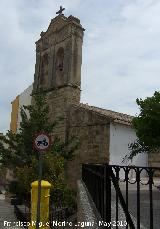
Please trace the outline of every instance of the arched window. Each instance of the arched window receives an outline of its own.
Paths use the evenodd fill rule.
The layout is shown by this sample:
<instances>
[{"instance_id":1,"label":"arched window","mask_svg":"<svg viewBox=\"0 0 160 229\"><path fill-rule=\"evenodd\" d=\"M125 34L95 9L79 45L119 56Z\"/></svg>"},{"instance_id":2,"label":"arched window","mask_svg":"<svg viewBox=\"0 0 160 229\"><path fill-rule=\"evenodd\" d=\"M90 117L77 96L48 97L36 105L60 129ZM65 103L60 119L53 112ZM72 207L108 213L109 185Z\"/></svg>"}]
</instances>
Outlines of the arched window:
<instances>
[{"instance_id":1,"label":"arched window","mask_svg":"<svg viewBox=\"0 0 160 229\"><path fill-rule=\"evenodd\" d=\"M48 74L48 54L47 53L42 56L41 69L41 75L40 82L41 84L45 83L45 80Z\"/></svg>"},{"instance_id":2,"label":"arched window","mask_svg":"<svg viewBox=\"0 0 160 229\"><path fill-rule=\"evenodd\" d=\"M40 83L43 84L44 82L45 77L44 76L44 71L45 73L44 68L44 62L42 60L41 68L41 72Z\"/></svg>"},{"instance_id":3,"label":"arched window","mask_svg":"<svg viewBox=\"0 0 160 229\"><path fill-rule=\"evenodd\" d=\"M62 72L64 68L64 49L61 47L60 47L57 52L56 61L56 70Z\"/></svg>"}]
</instances>

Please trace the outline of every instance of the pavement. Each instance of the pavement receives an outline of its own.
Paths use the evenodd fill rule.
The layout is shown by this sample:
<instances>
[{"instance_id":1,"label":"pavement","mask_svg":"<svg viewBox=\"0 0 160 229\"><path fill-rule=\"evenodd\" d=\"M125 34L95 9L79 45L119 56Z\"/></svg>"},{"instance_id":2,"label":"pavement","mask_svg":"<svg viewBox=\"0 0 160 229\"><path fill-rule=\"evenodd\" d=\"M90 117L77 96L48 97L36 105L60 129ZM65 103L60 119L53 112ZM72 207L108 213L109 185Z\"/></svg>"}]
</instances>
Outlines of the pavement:
<instances>
[{"instance_id":1,"label":"pavement","mask_svg":"<svg viewBox=\"0 0 160 229\"><path fill-rule=\"evenodd\" d=\"M141 183L140 188L140 220L141 224L140 228L143 229L149 229L150 227L150 208L149 189L149 185L145 185L143 184L147 184L147 179L143 179L142 181L143 185ZM160 179L156 179L155 181L154 179L154 185L152 190L153 192L153 220L154 224L153 228L155 229L159 229L160 227L160 189L156 188L158 187L160 183ZM128 195L129 201L129 205L128 205L131 216L135 225L136 225L137 209L137 185L135 184L129 184L129 190ZM112 216L114 220L115 218L115 191L112 185ZM119 203L119 220L124 221L125 221L125 216L121 207ZM123 182L124 183L120 183L120 188L122 192L124 198L125 200L125 183ZM122 226L121 229L123 228Z\"/></svg>"},{"instance_id":2,"label":"pavement","mask_svg":"<svg viewBox=\"0 0 160 229\"><path fill-rule=\"evenodd\" d=\"M18 224L18 220L16 218L14 214L14 208L10 203L10 202L5 199L5 194L0 194L0 229L16 229L23 228L15 225Z\"/></svg>"}]
</instances>

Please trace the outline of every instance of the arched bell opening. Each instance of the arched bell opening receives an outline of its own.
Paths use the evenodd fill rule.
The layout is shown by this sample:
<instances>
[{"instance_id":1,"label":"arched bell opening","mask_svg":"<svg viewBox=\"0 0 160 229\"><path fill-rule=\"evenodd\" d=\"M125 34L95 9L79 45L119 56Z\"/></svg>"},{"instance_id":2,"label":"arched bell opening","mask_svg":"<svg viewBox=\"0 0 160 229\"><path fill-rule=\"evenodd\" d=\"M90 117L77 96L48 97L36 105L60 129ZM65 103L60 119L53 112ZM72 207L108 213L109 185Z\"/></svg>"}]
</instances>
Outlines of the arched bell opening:
<instances>
[{"instance_id":1,"label":"arched bell opening","mask_svg":"<svg viewBox=\"0 0 160 229\"><path fill-rule=\"evenodd\" d=\"M57 52L56 59L56 70L59 72L63 72L64 68L64 49L61 47L60 47Z\"/></svg>"}]
</instances>

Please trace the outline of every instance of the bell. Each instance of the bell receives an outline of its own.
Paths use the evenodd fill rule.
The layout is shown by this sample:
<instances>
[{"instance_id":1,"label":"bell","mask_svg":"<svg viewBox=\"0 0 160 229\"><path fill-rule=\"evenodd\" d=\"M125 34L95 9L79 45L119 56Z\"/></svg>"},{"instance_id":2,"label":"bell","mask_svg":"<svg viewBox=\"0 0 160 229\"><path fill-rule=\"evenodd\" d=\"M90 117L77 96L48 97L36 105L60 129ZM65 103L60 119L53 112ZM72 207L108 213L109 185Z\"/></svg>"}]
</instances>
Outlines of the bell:
<instances>
[{"instance_id":1,"label":"bell","mask_svg":"<svg viewBox=\"0 0 160 229\"><path fill-rule=\"evenodd\" d=\"M59 70L62 71L63 71L63 64L59 64Z\"/></svg>"}]
</instances>

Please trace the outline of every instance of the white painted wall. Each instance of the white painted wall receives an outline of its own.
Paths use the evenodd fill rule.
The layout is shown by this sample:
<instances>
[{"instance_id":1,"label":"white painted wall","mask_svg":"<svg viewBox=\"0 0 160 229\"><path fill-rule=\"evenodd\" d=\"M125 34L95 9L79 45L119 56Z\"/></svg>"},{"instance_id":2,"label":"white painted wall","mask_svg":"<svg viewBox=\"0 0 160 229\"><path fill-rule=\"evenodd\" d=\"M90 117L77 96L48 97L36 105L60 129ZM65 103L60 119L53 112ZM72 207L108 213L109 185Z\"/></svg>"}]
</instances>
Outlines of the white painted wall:
<instances>
[{"instance_id":1,"label":"white painted wall","mask_svg":"<svg viewBox=\"0 0 160 229\"><path fill-rule=\"evenodd\" d=\"M31 95L33 88L33 84L31 85L20 94L19 99L19 106L18 115L17 128L17 132L19 131L20 125L21 120L20 109L23 105L31 105ZM27 115L29 115L28 111L26 111Z\"/></svg>"},{"instance_id":2,"label":"white painted wall","mask_svg":"<svg viewBox=\"0 0 160 229\"><path fill-rule=\"evenodd\" d=\"M111 123L110 126L110 143L109 148L110 156L110 160L109 164L118 165L127 165L144 166L148 166L148 159L147 154L140 154L135 157L131 163L131 161L129 162L122 163L122 161L125 156L125 155L129 153L128 146L128 144L134 142L136 139L137 138L134 129L133 129L129 126L124 125L120 124ZM130 175L130 176L134 176L134 172L132 171ZM144 176L146 175L144 174L143 174Z\"/></svg>"}]
</instances>

